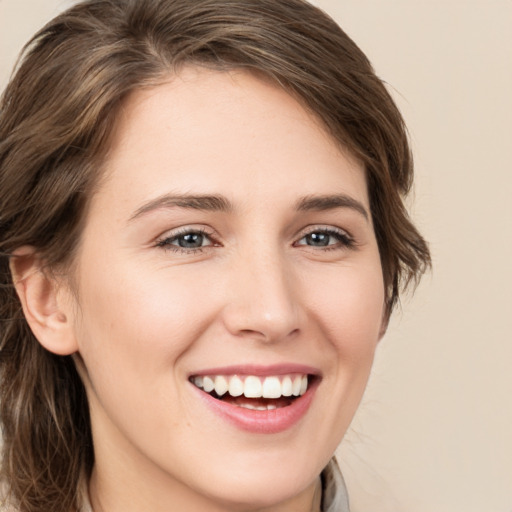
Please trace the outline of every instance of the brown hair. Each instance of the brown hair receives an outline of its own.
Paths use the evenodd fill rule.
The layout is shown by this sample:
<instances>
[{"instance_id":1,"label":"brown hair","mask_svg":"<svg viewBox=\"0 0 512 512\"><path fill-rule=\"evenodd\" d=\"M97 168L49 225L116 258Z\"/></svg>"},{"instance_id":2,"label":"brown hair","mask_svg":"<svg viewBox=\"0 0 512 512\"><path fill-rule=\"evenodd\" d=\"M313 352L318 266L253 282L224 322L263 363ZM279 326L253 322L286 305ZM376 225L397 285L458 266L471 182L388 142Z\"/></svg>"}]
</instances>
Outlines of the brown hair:
<instances>
[{"instance_id":1,"label":"brown hair","mask_svg":"<svg viewBox=\"0 0 512 512\"><path fill-rule=\"evenodd\" d=\"M295 96L322 121L333 137L360 159L366 168L371 208L383 269L388 315L398 299L400 290L417 279L430 263L428 247L409 220L403 202L413 180L412 161L403 120L388 92L359 48L325 13L301 0L88 0L61 14L40 31L26 47L23 58L0 102L0 408L4 439L1 475L13 504L22 512L75 512L80 504L78 489L81 474L88 474L94 461L86 395L71 358L49 353L38 344L24 319L9 270L9 259L17 247L32 245L50 269L70 262L77 244L88 198L98 177L119 107L130 92L163 80L187 63L222 69L243 68L263 75Z\"/></svg>"}]
</instances>

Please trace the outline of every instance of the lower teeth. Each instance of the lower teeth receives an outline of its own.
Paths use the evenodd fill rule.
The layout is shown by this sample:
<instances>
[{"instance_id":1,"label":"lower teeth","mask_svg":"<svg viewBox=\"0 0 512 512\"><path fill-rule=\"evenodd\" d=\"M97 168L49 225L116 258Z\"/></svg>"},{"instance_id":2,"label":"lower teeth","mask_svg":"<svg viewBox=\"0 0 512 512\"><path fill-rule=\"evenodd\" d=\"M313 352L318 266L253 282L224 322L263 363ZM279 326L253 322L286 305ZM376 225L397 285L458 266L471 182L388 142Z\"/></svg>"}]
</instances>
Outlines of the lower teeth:
<instances>
[{"instance_id":1,"label":"lower teeth","mask_svg":"<svg viewBox=\"0 0 512 512\"><path fill-rule=\"evenodd\" d=\"M253 398L248 398L244 396L233 397L228 394L221 396L217 395L213 390L209 395L221 401L226 402L241 408L252 410L262 411L273 410L288 406L298 397L281 397L277 399Z\"/></svg>"},{"instance_id":2,"label":"lower teeth","mask_svg":"<svg viewBox=\"0 0 512 512\"><path fill-rule=\"evenodd\" d=\"M264 411L267 410L273 410L277 409L277 405L270 404L266 406L257 406L250 404L234 404L239 407L252 410Z\"/></svg>"}]
</instances>

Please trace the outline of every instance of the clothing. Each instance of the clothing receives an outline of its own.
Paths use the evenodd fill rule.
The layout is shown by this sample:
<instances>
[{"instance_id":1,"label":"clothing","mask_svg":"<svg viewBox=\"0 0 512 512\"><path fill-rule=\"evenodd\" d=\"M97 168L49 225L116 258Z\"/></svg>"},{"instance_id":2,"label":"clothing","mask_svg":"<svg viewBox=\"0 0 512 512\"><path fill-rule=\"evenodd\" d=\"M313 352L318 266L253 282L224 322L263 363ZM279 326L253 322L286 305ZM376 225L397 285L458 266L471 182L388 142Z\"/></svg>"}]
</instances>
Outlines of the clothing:
<instances>
[{"instance_id":1,"label":"clothing","mask_svg":"<svg viewBox=\"0 0 512 512\"><path fill-rule=\"evenodd\" d=\"M321 474L322 486L322 512L349 512L348 496L345 484L340 469L334 457L329 463ZM84 504L80 512L93 512L88 499L87 492L84 492Z\"/></svg>"},{"instance_id":2,"label":"clothing","mask_svg":"<svg viewBox=\"0 0 512 512\"><path fill-rule=\"evenodd\" d=\"M348 495L345 483L337 462L334 456L321 474L323 491L322 498L322 512L350 512L349 505Z\"/></svg>"}]
</instances>

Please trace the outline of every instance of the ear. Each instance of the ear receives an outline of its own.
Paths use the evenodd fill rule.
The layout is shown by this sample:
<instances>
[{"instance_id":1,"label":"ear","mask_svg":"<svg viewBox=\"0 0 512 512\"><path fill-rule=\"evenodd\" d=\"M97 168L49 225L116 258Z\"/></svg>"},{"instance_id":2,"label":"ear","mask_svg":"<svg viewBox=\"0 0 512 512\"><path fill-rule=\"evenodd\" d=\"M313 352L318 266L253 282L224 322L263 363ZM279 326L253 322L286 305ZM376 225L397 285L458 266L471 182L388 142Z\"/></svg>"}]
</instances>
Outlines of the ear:
<instances>
[{"instance_id":1,"label":"ear","mask_svg":"<svg viewBox=\"0 0 512 512\"><path fill-rule=\"evenodd\" d=\"M59 355L70 355L78 350L72 323L72 304L70 299L71 295L67 287L58 281L49 271L44 269L43 263L32 247L23 247L16 250L10 259L10 268L13 278L14 285L21 302L26 321L40 344L49 351Z\"/></svg>"}]
</instances>

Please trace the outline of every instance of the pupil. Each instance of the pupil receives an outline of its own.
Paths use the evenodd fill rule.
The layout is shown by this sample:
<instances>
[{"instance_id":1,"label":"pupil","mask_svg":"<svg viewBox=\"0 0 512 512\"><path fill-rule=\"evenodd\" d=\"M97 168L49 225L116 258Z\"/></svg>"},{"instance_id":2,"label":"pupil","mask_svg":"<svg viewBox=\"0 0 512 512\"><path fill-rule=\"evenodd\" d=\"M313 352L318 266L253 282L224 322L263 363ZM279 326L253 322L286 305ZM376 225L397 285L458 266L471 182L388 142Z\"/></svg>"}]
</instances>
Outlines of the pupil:
<instances>
[{"instance_id":1,"label":"pupil","mask_svg":"<svg viewBox=\"0 0 512 512\"><path fill-rule=\"evenodd\" d=\"M329 235L325 233L312 233L306 236L309 245L320 246L326 246L330 243L329 242L330 235Z\"/></svg>"},{"instance_id":2,"label":"pupil","mask_svg":"<svg viewBox=\"0 0 512 512\"><path fill-rule=\"evenodd\" d=\"M196 233L190 233L180 237L179 242L179 246L185 248L197 248L202 246L203 239L203 235Z\"/></svg>"}]
</instances>

